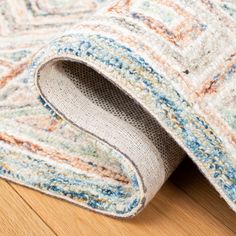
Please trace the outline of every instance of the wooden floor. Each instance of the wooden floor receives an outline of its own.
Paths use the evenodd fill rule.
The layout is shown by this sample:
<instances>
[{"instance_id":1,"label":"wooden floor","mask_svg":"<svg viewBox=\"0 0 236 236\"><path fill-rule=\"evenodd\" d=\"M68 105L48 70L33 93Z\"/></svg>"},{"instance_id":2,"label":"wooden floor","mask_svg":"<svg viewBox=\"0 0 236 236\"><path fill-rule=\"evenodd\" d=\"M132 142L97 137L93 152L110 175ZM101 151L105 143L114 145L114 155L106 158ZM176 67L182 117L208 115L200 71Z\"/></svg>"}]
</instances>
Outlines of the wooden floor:
<instances>
[{"instance_id":1,"label":"wooden floor","mask_svg":"<svg viewBox=\"0 0 236 236\"><path fill-rule=\"evenodd\" d=\"M203 177L190 160L185 160L153 200L142 213L135 218L128 220L120 220L107 217L90 212L68 203L12 183L0 179L0 235L7 236L15 235L19 236L44 235L61 235L65 236L82 235L90 236L101 235L125 235L130 236L172 235L170 236L181 235L208 235L236 235L236 216Z\"/></svg>"}]
</instances>

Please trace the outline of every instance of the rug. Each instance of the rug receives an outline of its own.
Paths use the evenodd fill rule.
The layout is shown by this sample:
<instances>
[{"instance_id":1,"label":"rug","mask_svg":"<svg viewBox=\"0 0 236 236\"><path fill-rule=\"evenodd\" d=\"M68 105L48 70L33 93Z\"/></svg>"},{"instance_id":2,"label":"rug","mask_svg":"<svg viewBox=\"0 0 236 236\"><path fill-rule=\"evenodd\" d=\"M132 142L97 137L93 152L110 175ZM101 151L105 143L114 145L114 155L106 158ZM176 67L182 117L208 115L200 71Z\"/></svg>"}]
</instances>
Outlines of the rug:
<instances>
[{"instance_id":1,"label":"rug","mask_svg":"<svg viewBox=\"0 0 236 236\"><path fill-rule=\"evenodd\" d=\"M0 177L7 179L100 213L121 218L134 216L142 210L155 195L186 154L192 159L207 178L234 211L236 200L236 125L236 60L236 43L234 39L236 34L236 5L234 0L218 0L214 1L200 0L141 0L101 1L49 0L45 1L29 0L0 1L0 43L0 89Z\"/></svg>"}]
</instances>

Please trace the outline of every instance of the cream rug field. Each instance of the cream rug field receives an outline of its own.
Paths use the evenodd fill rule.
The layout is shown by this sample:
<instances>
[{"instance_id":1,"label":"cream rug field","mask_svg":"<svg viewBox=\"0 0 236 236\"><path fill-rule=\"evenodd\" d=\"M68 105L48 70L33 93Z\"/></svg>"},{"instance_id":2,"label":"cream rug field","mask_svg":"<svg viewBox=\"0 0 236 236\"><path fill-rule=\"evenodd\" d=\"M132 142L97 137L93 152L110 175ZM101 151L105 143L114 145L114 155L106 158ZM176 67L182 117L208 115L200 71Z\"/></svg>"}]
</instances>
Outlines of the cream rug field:
<instances>
[{"instance_id":1,"label":"cream rug field","mask_svg":"<svg viewBox=\"0 0 236 236\"><path fill-rule=\"evenodd\" d=\"M191 158L233 210L236 211L236 12L236 2L232 0L124 0L120 1L32 0L0 0L0 176L4 178L104 214L119 217L131 217L141 211L155 195L166 180L187 154Z\"/></svg>"}]
</instances>

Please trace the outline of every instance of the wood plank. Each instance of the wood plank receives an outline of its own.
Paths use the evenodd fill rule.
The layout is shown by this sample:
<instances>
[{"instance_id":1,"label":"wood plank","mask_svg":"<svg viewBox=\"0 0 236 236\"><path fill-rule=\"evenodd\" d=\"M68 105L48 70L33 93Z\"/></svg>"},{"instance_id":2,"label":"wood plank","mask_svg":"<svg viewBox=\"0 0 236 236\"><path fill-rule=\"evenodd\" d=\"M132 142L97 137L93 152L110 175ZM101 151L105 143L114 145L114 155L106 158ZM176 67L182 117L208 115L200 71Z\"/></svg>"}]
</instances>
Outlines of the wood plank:
<instances>
[{"instance_id":1,"label":"wood plank","mask_svg":"<svg viewBox=\"0 0 236 236\"><path fill-rule=\"evenodd\" d=\"M0 182L0 235L6 236L10 236L17 235L17 236L34 235L40 236L41 235L55 235L53 232L41 219L26 203L7 182L1 179Z\"/></svg>"},{"instance_id":2,"label":"wood plank","mask_svg":"<svg viewBox=\"0 0 236 236\"><path fill-rule=\"evenodd\" d=\"M130 235L143 235L141 236L150 235L217 235L234 235L232 231L215 218L210 213L200 206L182 191L170 182L167 182L160 192L143 212L135 218L127 220L120 220L96 214L80 208L67 202L56 199L18 185L12 184L15 189L31 206L58 235Z\"/></svg>"},{"instance_id":3,"label":"wood plank","mask_svg":"<svg viewBox=\"0 0 236 236\"><path fill-rule=\"evenodd\" d=\"M220 198L219 194L211 185L201 173L190 159L186 159L179 167L176 171L172 176L170 180L179 188L183 191L192 199L198 204L204 208L235 233L236 233L236 214L232 211L224 200Z\"/></svg>"}]
</instances>

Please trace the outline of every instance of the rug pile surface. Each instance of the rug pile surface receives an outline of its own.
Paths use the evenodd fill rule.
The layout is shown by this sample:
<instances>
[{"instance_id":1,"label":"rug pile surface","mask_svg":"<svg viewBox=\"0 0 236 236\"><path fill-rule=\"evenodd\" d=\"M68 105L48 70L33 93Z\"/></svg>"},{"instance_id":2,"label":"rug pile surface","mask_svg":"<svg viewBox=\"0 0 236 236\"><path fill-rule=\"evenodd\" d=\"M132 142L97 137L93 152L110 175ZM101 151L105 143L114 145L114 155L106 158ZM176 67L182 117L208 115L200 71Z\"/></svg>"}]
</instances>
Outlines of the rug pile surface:
<instances>
[{"instance_id":1,"label":"rug pile surface","mask_svg":"<svg viewBox=\"0 0 236 236\"><path fill-rule=\"evenodd\" d=\"M236 211L236 20L236 4L234 0L139 0L103 1L49 0L45 1L29 0L0 1L0 177L7 179L100 213L118 217L131 217L140 212L155 195L186 154L191 158L233 210Z\"/></svg>"}]
</instances>

